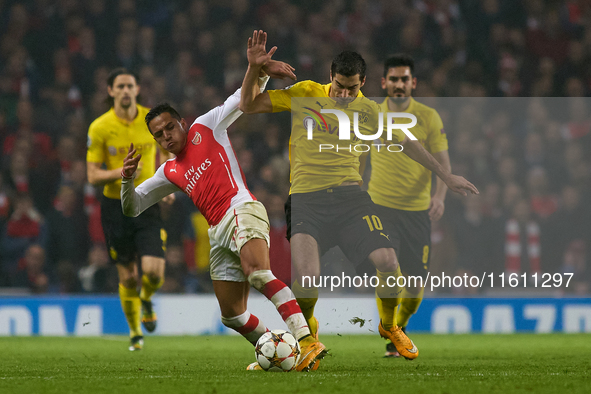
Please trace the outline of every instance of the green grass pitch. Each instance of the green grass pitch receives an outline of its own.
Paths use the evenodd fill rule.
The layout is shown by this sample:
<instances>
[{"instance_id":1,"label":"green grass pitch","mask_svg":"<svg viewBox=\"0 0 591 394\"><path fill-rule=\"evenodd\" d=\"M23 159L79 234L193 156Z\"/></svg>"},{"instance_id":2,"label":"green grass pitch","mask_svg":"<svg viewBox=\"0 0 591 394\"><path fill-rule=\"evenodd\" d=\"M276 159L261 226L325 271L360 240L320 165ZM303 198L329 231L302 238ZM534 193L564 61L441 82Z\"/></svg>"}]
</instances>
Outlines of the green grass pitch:
<instances>
[{"instance_id":1,"label":"green grass pitch","mask_svg":"<svg viewBox=\"0 0 591 394\"><path fill-rule=\"evenodd\" d=\"M548 335L410 335L421 351L419 358L413 361L382 358L385 343L377 336L320 336L332 353L322 362L319 371L307 373L271 373L245 370L246 365L254 360L254 349L239 336L147 337L144 351L131 353L127 349L127 337L86 338L10 337L0 338L0 393L60 393L136 393L340 393L430 393L591 393L591 335Z\"/></svg>"}]
</instances>

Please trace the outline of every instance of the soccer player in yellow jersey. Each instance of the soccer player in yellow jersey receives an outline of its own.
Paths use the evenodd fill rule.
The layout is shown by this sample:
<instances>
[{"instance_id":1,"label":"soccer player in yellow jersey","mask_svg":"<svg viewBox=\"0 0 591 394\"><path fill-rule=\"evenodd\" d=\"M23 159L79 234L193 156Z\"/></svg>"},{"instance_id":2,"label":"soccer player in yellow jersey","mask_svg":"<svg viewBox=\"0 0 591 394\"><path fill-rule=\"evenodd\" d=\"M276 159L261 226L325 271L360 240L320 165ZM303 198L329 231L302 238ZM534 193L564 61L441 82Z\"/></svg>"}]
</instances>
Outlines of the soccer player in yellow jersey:
<instances>
[{"instance_id":1,"label":"soccer player in yellow jersey","mask_svg":"<svg viewBox=\"0 0 591 394\"><path fill-rule=\"evenodd\" d=\"M155 205L136 218L127 217L122 213L120 196L122 163L132 142L143 158L141 170L135 180L136 186L154 175L156 167L157 144L146 126L144 119L149 109L138 104L137 99L139 88L137 76L126 69L119 68L112 71L108 78L108 92L111 105L110 110L98 118L90 125L88 135L87 166L87 178L92 185L105 185L101 204L101 220L111 262L116 264L119 277L119 292L122 308L129 326L131 342L129 351L140 350L143 345L142 321L147 331L152 332L156 329L157 318L152 308L151 296L163 285L165 271L164 248L165 234L160 216L159 206ZM136 260L139 256L143 275L141 281L141 290L138 294L138 269Z\"/></svg>"},{"instance_id":2,"label":"soccer player in yellow jersey","mask_svg":"<svg viewBox=\"0 0 591 394\"><path fill-rule=\"evenodd\" d=\"M386 153L373 148L370 155L371 165L371 178L368 185L368 192L376 205L378 214L384 223L393 242L403 275L426 278L429 267L431 222L439 220L443 214L445 197L448 188L441 178L437 178L435 192L431 195L432 172L405 155ZM451 172L447 137L440 117L436 110L418 102L412 98L412 92L416 87L417 79L414 75L414 59L407 54L398 54L386 59L384 66L384 76L381 83L388 96L380 105L382 112L404 112L413 114L421 121L411 130L417 139L434 157L446 171ZM424 287L420 283L408 282L402 292L400 306L396 315L396 322L405 332L409 319L418 309L423 297ZM393 345L388 343L385 357L397 357L398 353Z\"/></svg>"},{"instance_id":3,"label":"soccer player in yellow jersey","mask_svg":"<svg viewBox=\"0 0 591 394\"><path fill-rule=\"evenodd\" d=\"M291 193L286 205L286 213L293 263L299 278L303 276L320 277L319 244L324 248L334 241L351 261L360 262L368 258L376 268L379 282L375 292L381 321L379 327L380 336L392 340L401 355L411 360L418 356L418 349L394 322L400 289L395 286L396 279L401 273L392 244L383 228L369 195L360 189L359 158L363 150L354 148L361 142L358 137L350 139L349 149L335 149L319 150L319 145L334 147L343 141L339 139L337 114L321 113L322 109L335 108L352 118L354 112L361 114L358 119L359 133L372 136L378 128L379 109L376 103L364 97L360 90L365 81L366 63L358 53L347 51L343 52L334 59L330 69L331 83L324 85L311 81L304 81L282 90L272 90L262 93L256 88L259 72L263 64L257 61L266 50L266 34L261 32L250 39L247 54L249 65L242 87L240 110L247 113L292 111L292 129L290 141ZM397 135L397 140L404 148L404 152L442 177L453 191L465 194L465 189L477 194L477 189L468 181L447 171L418 143ZM318 322L313 314L318 295L316 288L295 282L293 289L312 333L318 335ZM310 128L319 130L309 139ZM314 98L300 103L300 97Z\"/></svg>"}]
</instances>

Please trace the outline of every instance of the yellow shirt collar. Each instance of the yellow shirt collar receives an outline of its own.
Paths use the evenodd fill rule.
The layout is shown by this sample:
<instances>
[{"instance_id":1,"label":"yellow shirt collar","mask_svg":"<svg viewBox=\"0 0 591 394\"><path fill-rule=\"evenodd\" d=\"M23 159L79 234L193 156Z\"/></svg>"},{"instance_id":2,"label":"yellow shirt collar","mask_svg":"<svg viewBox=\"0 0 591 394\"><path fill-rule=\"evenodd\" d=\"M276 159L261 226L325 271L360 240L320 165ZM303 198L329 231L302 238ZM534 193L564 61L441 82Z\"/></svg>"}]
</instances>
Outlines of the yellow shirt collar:
<instances>
[{"instance_id":1,"label":"yellow shirt collar","mask_svg":"<svg viewBox=\"0 0 591 394\"><path fill-rule=\"evenodd\" d=\"M133 120L129 122L125 120L118 117L114 110L114 107L111 107L109 111L112 112L112 116L120 123L126 126L130 126L136 122L141 116L141 110L142 106L138 104L136 104L137 111L137 115L136 116ZM141 119L142 122L145 119Z\"/></svg>"}]
</instances>

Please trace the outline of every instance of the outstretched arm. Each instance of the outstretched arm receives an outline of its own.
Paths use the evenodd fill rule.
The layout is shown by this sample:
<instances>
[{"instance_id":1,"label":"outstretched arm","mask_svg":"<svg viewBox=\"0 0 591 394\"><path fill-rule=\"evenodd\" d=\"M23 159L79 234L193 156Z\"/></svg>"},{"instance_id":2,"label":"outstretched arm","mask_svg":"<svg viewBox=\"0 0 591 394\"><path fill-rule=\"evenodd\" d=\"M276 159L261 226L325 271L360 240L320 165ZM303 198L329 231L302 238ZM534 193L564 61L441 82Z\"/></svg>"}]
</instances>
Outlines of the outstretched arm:
<instances>
[{"instance_id":1,"label":"outstretched arm","mask_svg":"<svg viewBox=\"0 0 591 394\"><path fill-rule=\"evenodd\" d=\"M452 174L449 170L444 168L417 140L410 140L407 136L403 142L402 140L403 152L409 157L433 172L454 192L466 196L468 191L474 194L479 194L477 188L463 177Z\"/></svg>"},{"instance_id":2,"label":"outstretched arm","mask_svg":"<svg viewBox=\"0 0 591 394\"><path fill-rule=\"evenodd\" d=\"M217 107L200 116L195 120L194 124L201 124L206 126L213 130L214 134L225 132L230 125L241 116L243 112L239 109L239 105L241 96L241 87L236 92L227 98L223 105ZM262 71L256 85L260 92L264 91L269 78L270 77L263 72Z\"/></svg>"},{"instance_id":3,"label":"outstretched arm","mask_svg":"<svg viewBox=\"0 0 591 394\"><path fill-rule=\"evenodd\" d=\"M261 93L257 84L257 80L262 69L269 62L277 47L273 47L267 54L266 49L267 34L261 30L253 32L253 37L248 39L248 43L247 56L249 64L242 86L240 103L239 107L242 112L247 113L267 113L272 112L273 108L268 92Z\"/></svg>"},{"instance_id":4,"label":"outstretched arm","mask_svg":"<svg viewBox=\"0 0 591 394\"><path fill-rule=\"evenodd\" d=\"M100 186L118 180L120 176L121 169L106 170L101 168L102 163L87 162L87 176L89 183L95 186Z\"/></svg>"},{"instance_id":5,"label":"outstretched arm","mask_svg":"<svg viewBox=\"0 0 591 394\"><path fill-rule=\"evenodd\" d=\"M436 189L430 201L429 212L430 219L433 221L438 221L443 215L445 208L445 198L448 188L441 178L437 177L436 180ZM445 151L436 152L431 155L443 166L443 168L451 173L451 165L448 150L443 150Z\"/></svg>"},{"instance_id":6,"label":"outstretched arm","mask_svg":"<svg viewBox=\"0 0 591 394\"><path fill-rule=\"evenodd\" d=\"M159 167L154 176L145 181L135 189L134 183L134 175L138 165L141 155L134 157L136 151L131 143L128 154L124 160L124 164L121 173L122 180L121 195L121 201L123 213L127 216L137 217L145 210L170 194L180 190L180 189L170 182L164 174L164 165Z\"/></svg>"}]
</instances>

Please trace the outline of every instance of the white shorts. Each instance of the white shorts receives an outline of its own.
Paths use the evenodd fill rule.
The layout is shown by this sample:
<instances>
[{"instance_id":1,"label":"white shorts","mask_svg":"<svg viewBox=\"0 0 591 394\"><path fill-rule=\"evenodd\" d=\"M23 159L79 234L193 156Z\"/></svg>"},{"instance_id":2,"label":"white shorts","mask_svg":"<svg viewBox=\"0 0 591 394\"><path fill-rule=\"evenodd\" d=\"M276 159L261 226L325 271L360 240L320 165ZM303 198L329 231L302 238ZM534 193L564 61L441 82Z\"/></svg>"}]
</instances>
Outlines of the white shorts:
<instances>
[{"instance_id":1,"label":"white shorts","mask_svg":"<svg viewBox=\"0 0 591 394\"><path fill-rule=\"evenodd\" d=\"M240 252L245 243L252 239L264 239L269 247L270 242L269 233L270 227L268 217L264 205L258 201L253 201L240 204L228 212L216 226L212 226L208 231L210 242L210 274L212 280L242 282L247 281L240 262Z\"/></svg>"}]
</instances>

